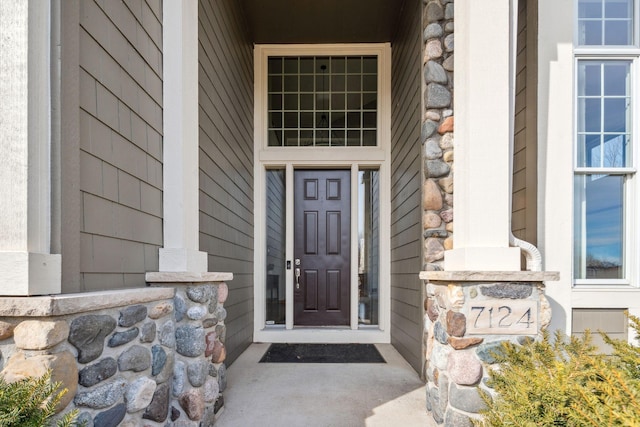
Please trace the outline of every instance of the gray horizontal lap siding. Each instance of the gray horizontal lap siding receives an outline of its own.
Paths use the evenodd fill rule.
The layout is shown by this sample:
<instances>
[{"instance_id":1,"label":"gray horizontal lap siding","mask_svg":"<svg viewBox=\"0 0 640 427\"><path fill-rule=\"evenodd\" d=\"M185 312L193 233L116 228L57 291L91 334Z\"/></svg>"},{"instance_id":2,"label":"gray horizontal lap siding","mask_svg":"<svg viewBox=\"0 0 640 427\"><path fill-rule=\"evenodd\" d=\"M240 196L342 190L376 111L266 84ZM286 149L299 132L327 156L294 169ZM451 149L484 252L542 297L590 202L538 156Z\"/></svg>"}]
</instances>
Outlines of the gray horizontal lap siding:
<instances>
[{"instance_id":1,"label":"gray horizontal lap siding","mask_svg":"<svg viewBox=\"0 0 640 427\"><path fill-rule=\"evenodd\" d=\"M158 249L162 243L162 27L161 2L152 0L104 1L83 0L79 2L79 41L80 211L80 289L62 289L67 292L145 286L144 272L158 270Z\"/></svg>"},{"instance_id":2,"label":"gray horizontal lap siding","mask_svg":"<svg viewBox=\"0 0 640 427\"><path fill-rule=\"evenodd\" d=\"M391 171L391 342L416 371L421 371L422 357L422 298L421 283L417 275L422 268L421 185L421 146L420 142L421 106L421 2L417 0L407 0L405 4L399 27L399 31L392 45L392 68Z\"/></svg>"},{"instance_id":3,"label":"gray horizontal lap siding","mask_svg":"<svg viewBox=\"0 0 640 427\"><path fill-rule=\"evenodd\" d=\"M253 227L254 223L253 188L253 51L239 2L231 0L214 1L199 1L199 135L200 153L199 157L200 199L200 249L209 253L209 271L226 271L234 273L234 280L229 283L229 297L225 304L227 333L226 339L227 363L231 363L253 340Z\"/></svg>"},{"instance_id":4,"label":"gray horizontal lap siding","mask_svg":"<svg viewBox=\"0 0 640 427\"><path fill-rule=\"evenodd\" d=\"M537 237L537 162L536 95L537 87L536 52L537 0L527 0L519 2L516 70L514 132L512 204L512 230L515 236L535 244Z\"/></svg>"}]
</instances>

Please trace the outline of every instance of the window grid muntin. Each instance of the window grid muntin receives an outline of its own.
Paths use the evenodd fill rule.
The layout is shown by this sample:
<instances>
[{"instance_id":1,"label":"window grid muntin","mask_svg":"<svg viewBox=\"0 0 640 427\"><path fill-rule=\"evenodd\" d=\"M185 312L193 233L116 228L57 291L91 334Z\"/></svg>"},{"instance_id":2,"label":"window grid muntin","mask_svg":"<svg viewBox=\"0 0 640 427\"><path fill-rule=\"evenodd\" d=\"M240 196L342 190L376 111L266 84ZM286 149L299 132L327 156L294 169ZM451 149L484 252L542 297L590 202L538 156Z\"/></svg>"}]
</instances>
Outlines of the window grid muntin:
<instances>
[{"instance_id":1,"label":"window grid muntin","mask_svg":"<svg viewBox=\"0 0 640 427\"><path fill-rule=\"evenodd\" d=\"M632 0L632 35L631 44L623 46L619 45L588 45L580 44L579 25L577 25L574 53L576 60L575 96L576 102L574 156L574 179L577 183L581 176L596 175L622 176L623 180L622 198L623 208L622 222L620 225L622 230L622 279L585 279L580 273L577 258L580 254L580 249L576 243L577 239L585 236L578 236L577 223L574 223L574 285L606 286L610 289L616 286L638 286L637 279L638 270L637 266L638 240L630 230L635 230L639 222L635 217L640 210L638 204L635 170L638 142L638 127L637 120L633 120L636 109L635 106L638 98L637 71L640 54L638 47L638 0ZM628 95L630 102L629 108L626 134L630 134L627 142L628 147L625 165L613 167L590 166L580 162L579 136L580 114L578 102L580 85L579 61L587 60L604 61L626 61L630 63ZM580 215L584 215L583 207L574 198L575 222ZM579 186L574 184L574 197L578 197ZM576 20L579 24L579 7L576 7Z\"/></svg>"},{"instance_id":2,"label":"window grid muntin","mask_svg":"<svg viewBox=\"0 0 640 427\"><path fill-rule=\"evenodd\" d=\"M378 57L374 55L353 55L333 56L269 56L267 69L268 147L285 147L308 146L324 147L331 146L377 146L378 110ZM314 77L314 86L312 91L302 87L300 82L310 76ZM306 65L303 70L300 64L314 63L313 70ZM297 87L293 82L294 75L297 80ZM339 109L332 108L333 104L338 104ZM333 85L338 86L337 90L333 91ZM287 91L295 87L295 92ZM282 67L276 67L279 61ZM313 119L313 126L308 122ZM288 85L285 79L290 78ZM314 97L311 103L309 96Z\"/></svg>"},{"instance_id":3,"label":"window grid muntin","mask_svg":"<svg viewBox=\"0 0 640 427\"><path fill-rule=\"evenodd\" d=\"M606 58L588 59L578 58L577 67L578 76L576 80L577 106L577 133L576 168L590 168L594 167L608 169L631 167L633 158L632 151L633 105L632 101L633 93L633 72L633 60L629 58L625 59ZM624 95L613 95L605 93L606 88L605 75L605 67L615 66L628 65L627 81ZM606 129L607 112L606 103L611 100L626 100L625 127L624 131L610 131ZM583 75L581 64L599 65L600 72L599 93L594 95L589 93L581 94L584 85L580 86L580 80ZM605 152L606 143L616 136L624 138L624 147L621 152L622 161L618 164L604 164L606 159ZM582 117L581 113L586 113L586 102L590 101L598 101L599 115L598 130L591 130L587 128L586 117ZM599 137L600 161L598 165L594 166L586 161L588 154L585 144L588 137ZM607 140L607 136L612 137Z\"/></svg>"},{"instance_id":4,"label":"window grid muntin","mask_svg":"<svg viewBox=\"0 0 640 427\"><path fill-rule=\"evenodd\" d=\"M614 3L609 0L602 0L590 1L578 0L576 8L577 22L577 29L576 46L596 47L611 46L632 46L637 44L637 38L638 31L637 29L638 21L633 19L637 16L637 0L628 0L628 9L627 17L612 17L607 12L607 4ZM627 38L626 43L608 43L606 38L607 28L613 28L607 24L624 22L628 23L626 31ZM586 26L581 25L584 23L598 24L600 25L591 25L592 29L599 27L598 35L601 43L586 42L585 38L589 36L593 37L596 34L586 34ZM581 16L583 9L581 6L590 3L599 6L600 12L598 17Z\"/></svg>"}]
</instances>

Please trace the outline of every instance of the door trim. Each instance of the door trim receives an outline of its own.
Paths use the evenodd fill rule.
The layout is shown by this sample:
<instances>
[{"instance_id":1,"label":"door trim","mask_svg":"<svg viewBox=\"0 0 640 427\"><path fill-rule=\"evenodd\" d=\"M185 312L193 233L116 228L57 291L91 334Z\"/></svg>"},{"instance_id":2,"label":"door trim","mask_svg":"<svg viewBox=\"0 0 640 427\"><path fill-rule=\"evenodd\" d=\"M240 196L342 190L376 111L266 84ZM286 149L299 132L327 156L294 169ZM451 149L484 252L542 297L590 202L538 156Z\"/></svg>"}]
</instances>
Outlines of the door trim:
<instances>
[{"instance_id":1,"label":"door trim","mask_svg":"<svg viewBox=\"0 0 640 427\"><path fill-rule=\"evenodd\" d=\"M254 265L254 342L265 342L390 343L390 177L391 46L387 43L377 44L297 45L256 45L254 53ZM286 271L286 284L285 325L265 325L266 311L266 258L264 249L266 245L266 192L265 171L270 168L284 168L286 173L286 189L293 189L293 171L297 168L313 168L324 169L343 168L351 170L351 212L358 212L357 197L359 168L378 168L380 176L380 209L379 324L374 326L358 325L358 287L353 285L358 283L357 250L357 214L351 214L351 292L350 327L294 327L293 316L293 268ZM378 112L378 147L333 147L329 148L303 147L266 147L266 70L267 58L272 55L378 55ZM286 210L286 259L293 261L293 222L294 214L293 197L287 197L285 204Z\"/></svg>"}]
</instances>

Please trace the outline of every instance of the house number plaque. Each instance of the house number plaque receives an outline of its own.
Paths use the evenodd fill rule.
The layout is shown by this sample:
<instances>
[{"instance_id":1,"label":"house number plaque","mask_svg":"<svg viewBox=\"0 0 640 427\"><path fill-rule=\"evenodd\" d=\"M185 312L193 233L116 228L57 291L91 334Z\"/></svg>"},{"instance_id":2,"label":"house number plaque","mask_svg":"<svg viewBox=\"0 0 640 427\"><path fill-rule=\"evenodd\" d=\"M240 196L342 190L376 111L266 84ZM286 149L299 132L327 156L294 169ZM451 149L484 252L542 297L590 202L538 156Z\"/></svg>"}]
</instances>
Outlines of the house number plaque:
<instances>
[{"instance_id":1,"label":"house number plaque","mask_svg":"<svg viewBox=\"0 0 640 427\"><path fill-rule=\"evenodd\" d=\"M508 334L521 334L530 335L537 334L538 328L538 306L537 301L518 300L494 299L492 300L475 301L468 306L468 312L466 313L466 330L468 334L489 334L493 335Z\"/></svg>"}]
</instances>

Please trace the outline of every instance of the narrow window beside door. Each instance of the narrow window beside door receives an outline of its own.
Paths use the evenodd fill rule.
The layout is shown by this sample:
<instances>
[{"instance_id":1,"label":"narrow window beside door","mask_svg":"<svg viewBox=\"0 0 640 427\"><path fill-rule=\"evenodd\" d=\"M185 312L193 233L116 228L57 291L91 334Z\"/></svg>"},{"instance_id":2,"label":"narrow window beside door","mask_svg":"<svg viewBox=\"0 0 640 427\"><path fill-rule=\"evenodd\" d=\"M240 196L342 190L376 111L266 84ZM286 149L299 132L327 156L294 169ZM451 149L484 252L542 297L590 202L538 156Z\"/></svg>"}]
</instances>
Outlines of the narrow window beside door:
<instances>
[{"instance_id":1,"label":"narrow window beside door","mask_svg":"<svg viewBox=\"0 0 640 427\"><path fill-rule=\"evenodd\" d=\"M286 190L285 169L266 170L267 195L266 200L266 210L267 214L266 225L266 325L285 324L285 281L286 265L285 258L286 248L285 244L286 228L286 214L285 210Z\"/></svg>"},{"instance_id":2,"label":"narrow window beside door","mask_svg":"<svg viewBox=\"0 0 640 427\"><path fill-rule=\"evenodd\" d=\"M360 325L378 325L379 299L379 172L375 170L359 170L358 229L358 269L359 285L358 320Z\"/></svg>"}]
</instances>

